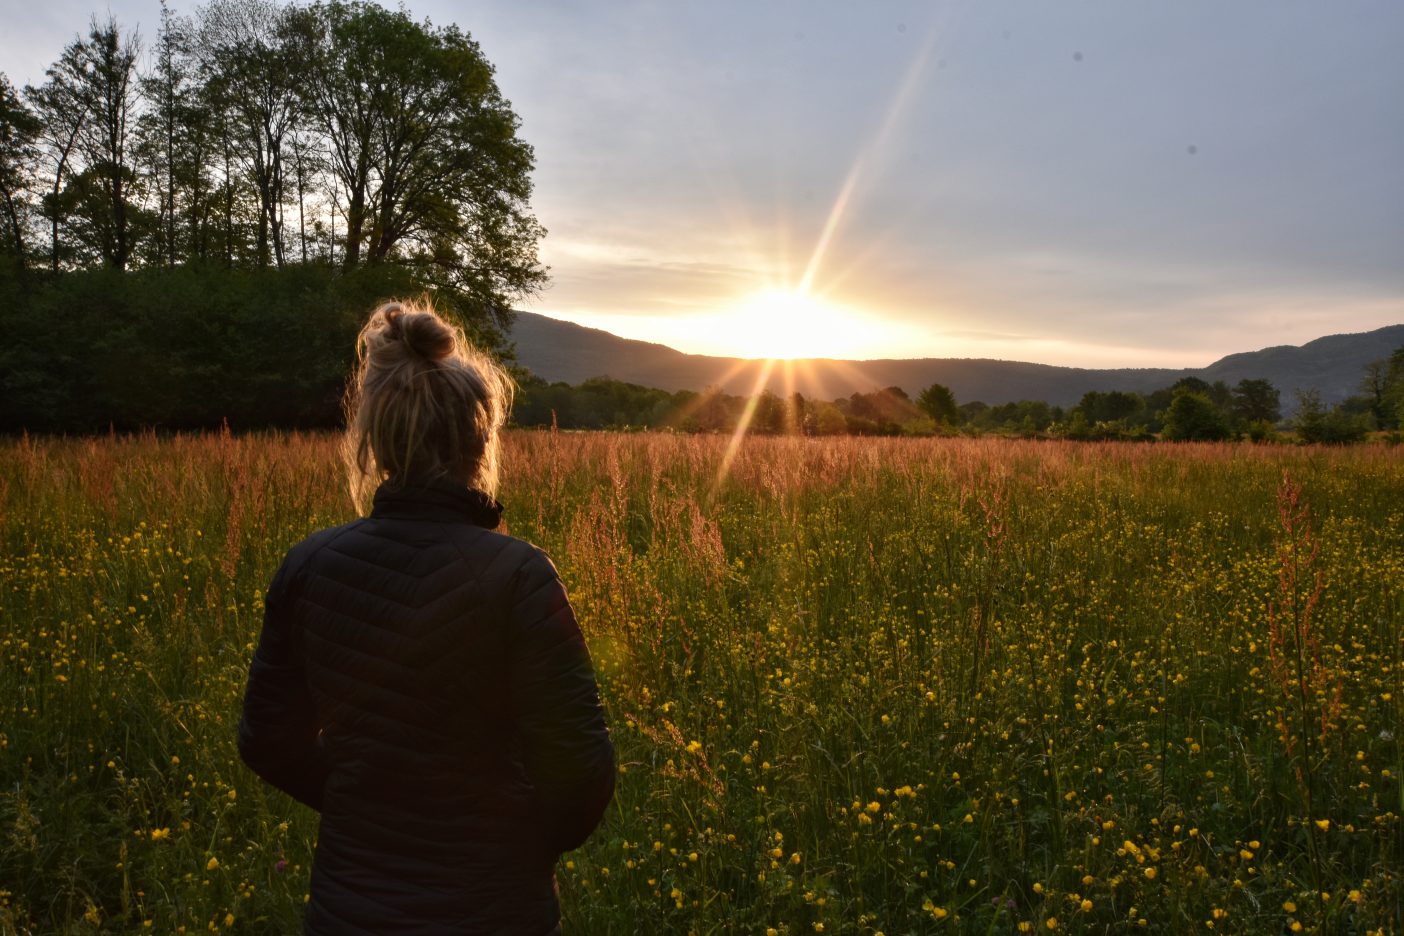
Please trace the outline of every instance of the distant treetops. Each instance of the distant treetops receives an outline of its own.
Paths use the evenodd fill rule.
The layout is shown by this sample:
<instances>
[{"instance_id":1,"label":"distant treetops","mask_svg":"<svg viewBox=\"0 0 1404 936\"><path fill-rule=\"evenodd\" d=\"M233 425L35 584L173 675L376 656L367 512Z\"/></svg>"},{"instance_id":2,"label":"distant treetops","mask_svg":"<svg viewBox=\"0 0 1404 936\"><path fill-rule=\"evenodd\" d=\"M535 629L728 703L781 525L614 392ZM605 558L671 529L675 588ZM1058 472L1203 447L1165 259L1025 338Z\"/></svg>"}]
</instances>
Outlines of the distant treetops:
<instances>
[{"instance_id":1,"label":"distant treetops","mask_svg":"<svg viewBox=\"0 0 1404 936\"><path fill-rule=\"evenodd\" d=\"M529 377L523 381L513 416L516 425L574 429L623 428L669 428L680 431L731 432L743 424L747 432L762 434L879 435L995 434L1088 440L1128 440L1213 441L1247 437L1260 442L1278 437L1278 429L1293 429L1300 441L1336 443L1360 441L1372 430L1398 431L1404 414L1404 347L1367 367L1360 394L1328 409L1314 389L1298 393L1295 416L1284 424L1279 390L1269 380L1241 379L1234 387L1189 376L1150 394L1088 391L1076 406L1066 409L1040 401L1020 401L993 406L977 401L959 405L949 387L933 383L912 400L902 388L892 387L829 401L808 400L798 393L784 399L766 391L750 399L712 389L674 393L599 377L574 386Z\"/></svg>"}]
</instances>

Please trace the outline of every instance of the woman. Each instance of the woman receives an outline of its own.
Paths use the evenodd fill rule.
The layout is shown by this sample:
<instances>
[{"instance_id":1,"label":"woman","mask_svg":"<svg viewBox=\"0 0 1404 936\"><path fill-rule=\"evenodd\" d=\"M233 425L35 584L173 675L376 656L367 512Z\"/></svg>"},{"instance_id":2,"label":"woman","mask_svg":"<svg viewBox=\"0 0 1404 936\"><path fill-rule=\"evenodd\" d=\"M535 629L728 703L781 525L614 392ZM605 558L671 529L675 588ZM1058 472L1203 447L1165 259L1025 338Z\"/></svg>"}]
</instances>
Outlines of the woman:
<instances>
[{"instance_id":1,"label":"woman","mask_svg":"<svg viewBox=\"0 0 1404 936\"><path fill-rule=\"evenodd\" d=\"M524 542L495 532L503 508L495 501L499 433L510 404L511 379L431 310L391 303L376 310L358 338L359 371L348 395L347 451L358 508L376 485L369 516L313 535L291 549L268 589L263 632L252 662L239 732L240 755L265 780L322 813L304 931L317 934L546 934L560 931L553 868L561 852L578 847L598 824L614 790L614 762L589 655L556 571L544 553Z\"/></svg>"}]
</instances>

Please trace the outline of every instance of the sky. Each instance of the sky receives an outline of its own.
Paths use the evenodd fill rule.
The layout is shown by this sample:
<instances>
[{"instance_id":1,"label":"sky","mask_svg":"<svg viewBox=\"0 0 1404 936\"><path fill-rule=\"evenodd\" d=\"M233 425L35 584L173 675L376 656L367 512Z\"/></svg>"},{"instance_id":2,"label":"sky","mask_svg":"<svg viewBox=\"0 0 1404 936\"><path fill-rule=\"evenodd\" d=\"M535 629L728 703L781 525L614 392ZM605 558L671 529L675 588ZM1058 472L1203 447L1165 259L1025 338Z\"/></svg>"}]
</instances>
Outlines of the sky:
<instances>
[{"instance_id":1,"label":"sky","mask_svg":"<svg viewBox=\"0 0 1404 936\"><path fill-rule=\"evenodd\" d=\"M986 357L1080 366L1204 366L1225 354L1404 322L1404 4L1393 0L951 0L908 4L881 0L672 0L407 0L412 16L461 26L479 42L537 155L533 209L549 233L540 247L552 284L522 308L693 352L741 356ZM51 0L39 5L1 0L0 67L16 84L41 81L44 68L97 10L154 35L157 0Z\"/></svg>"}]
</instances>

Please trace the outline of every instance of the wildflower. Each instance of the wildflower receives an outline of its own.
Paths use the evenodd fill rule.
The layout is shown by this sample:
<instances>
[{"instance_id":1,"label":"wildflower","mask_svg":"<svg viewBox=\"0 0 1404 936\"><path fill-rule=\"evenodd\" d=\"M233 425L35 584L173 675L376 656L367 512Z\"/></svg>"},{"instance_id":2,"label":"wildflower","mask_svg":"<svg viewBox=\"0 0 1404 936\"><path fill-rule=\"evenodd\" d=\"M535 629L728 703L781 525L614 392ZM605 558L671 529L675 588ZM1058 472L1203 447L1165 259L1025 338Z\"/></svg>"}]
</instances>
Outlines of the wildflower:
<instances>
[{"instance_id":1,"label":"wildflower","mask_svg":"<svg viewBox=\"0 0 1404 936\"><path fill-rule=\"evenodd\" d=\"M1148 867L1144 870L1144 874L1147 879L1154 880L1157 874L1157 869L1154 867Z\"/></svg>"},{"instance_id":2,"label":"wildflower","mask_svg":"<svg viewBox=\"0 0 1404 936\"><path fill-rule=\"evenodd\" d=\"M1323 832L1328 831L1330 827L1330 819L1321 819L1315 821L1316 827Z\"/></svg>"},{"instance_id":3,"label":"wildflower","mask_svg":"<svg viewBox=\"0 0 1404 936\"><path fill-rule=\"evenodd\" d=\"M211 856L206 863L206 869L209 871L215 871L220 865L219 860L215 857Z\"/></svg>"},{"instance_id":4,"label":"wildflower","mask_svg":"<svg viewBox=\"0 0 1404 936\"><path fill-rule=\"evenodd\" d=\"M152 841L159 841L167 839L170 837L170 829L167 827L156 829L152 829L150 833L150 837Z\"/></svg>"}]
</instances>

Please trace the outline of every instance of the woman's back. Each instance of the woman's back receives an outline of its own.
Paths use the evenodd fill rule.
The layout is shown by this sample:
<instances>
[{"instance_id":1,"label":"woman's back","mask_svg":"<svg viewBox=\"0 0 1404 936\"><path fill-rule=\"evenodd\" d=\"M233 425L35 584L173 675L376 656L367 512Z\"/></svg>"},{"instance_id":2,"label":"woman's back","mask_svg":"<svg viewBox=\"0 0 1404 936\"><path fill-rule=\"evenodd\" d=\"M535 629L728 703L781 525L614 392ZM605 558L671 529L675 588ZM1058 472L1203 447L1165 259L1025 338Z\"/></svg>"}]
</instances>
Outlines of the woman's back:
<instances>
[{"instance_id":1,"label":"woman's back","mask_svg":"<svg viewBox=\"0 0 1404 936\"><path fill-rule=\"evenodd\" d=\"M265 779L322 812L306 925L310 933L549 933L560 921L552 871L559 853L579 845L598 823L613 791L614 763L588 653L556 571L542 551L496 531L501 507L487 495L447 478L407 482L393 476L378 487L369 517L315 534L291 549L269 589L263 633L252 664L239 741L243 758Z\"/></svg>"}]
</instances>

